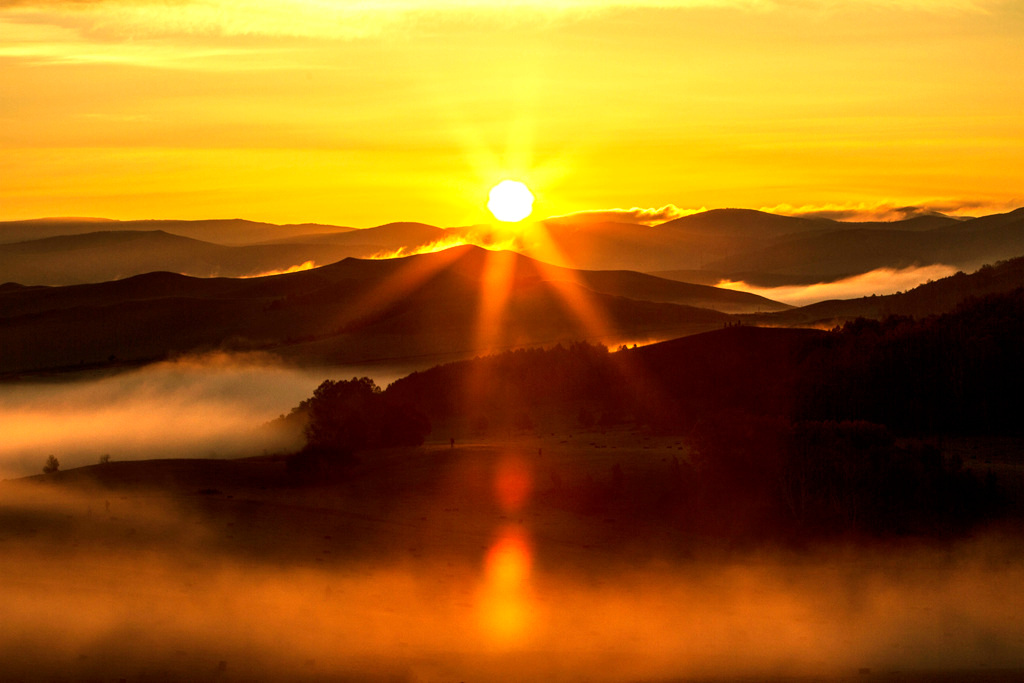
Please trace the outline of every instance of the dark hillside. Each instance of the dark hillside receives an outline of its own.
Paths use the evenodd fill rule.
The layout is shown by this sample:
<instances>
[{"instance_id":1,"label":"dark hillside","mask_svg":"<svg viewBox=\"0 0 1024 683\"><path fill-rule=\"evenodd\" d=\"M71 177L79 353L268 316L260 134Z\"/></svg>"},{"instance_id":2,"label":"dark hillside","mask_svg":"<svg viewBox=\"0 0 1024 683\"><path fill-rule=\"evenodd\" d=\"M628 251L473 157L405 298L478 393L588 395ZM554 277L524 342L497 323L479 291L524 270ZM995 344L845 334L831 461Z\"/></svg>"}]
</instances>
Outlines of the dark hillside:
<instances>
[{"instance_id":1,"label":"dark hillside","mask_svg":"<svg viewBox=\"0 0 1024 683\"><path fill-rule=\"evenodd\" d=\"M786 311L748 317L752 323L774 325L811 325L831 327L859 317L879 319L892 315L922 317L950 312L969 298L1007 292L1024 286L1024 256L985 266L970 274L959 272L954 275L921 285L909 291L890 295L865 297L856 299L826 301Z\"/></svg>"},{"instance_id":2,"label":"dark hillside","mask_svg":"<svg viewBox=\"0 0 1024 683\"><path fill-rule=\"evenodd\" d=\"M645 442L651 434L674 435L691 449L687 464L665 458L662 475L643 484L626 480L619 468L606 482L585 480L563 488L556 479L545 500L587 514L652 515L652 524L670 523L680 533L762 541L848 534L961 534L986 521L1011 518L1021 512L1020 452L993 451L1001 466L978 471L964 465L960 452L942 449L947 437L1008 438L1019 444L1024 378L1024 290L969 301L952 313L921 319L859 320L833 332L732 327L659 344L611 353L588 344L522 351L438 367L398 380L386 392L397 400L429 414L433 423L460 440L478 434L629 429Z\"/></svg>"},{"instance_id":3,"label":"dark hillside","mask_svg":"<svg viewBox=\"0 0 1024 683\"><path fill-rule=\"evenodd\" d=\"M332 365L377 360L464 356L505 348L589 339L611 343L678 336L719 327L731 318L726 313L673 302L636 299L646 289L658 288L659 299L696 300L749 310L774 303L758 297L710 288L619 274L587 284L588 273L553 268L517 254L492 252L469 246L400 259L364 261L351 259L308 271L251 279L196 279L168 273L152 273L112 282L66 287L4 287L0 292L0 373L93 367L106 364L150 362L178 354L218 350L269 351L299 363Z\"/></svg>"},{"instance_id":4,"label":"dark hillside","mask_svg":"<svg viewBox=\"0 0 1024 683\"><path fill-rule=\"evenodd\" d=\"M891 317L878 321L860 319L846 324L839 330L819 340L802 378L803 392L797 416L808 419L865 420L885 424L897 432L917 434L1024 435L1024 396L1019 389L1024 383L1024 288L1010 292L967 300L951 313L917 320L905 317Z\"/></svg>"}]
</instances>

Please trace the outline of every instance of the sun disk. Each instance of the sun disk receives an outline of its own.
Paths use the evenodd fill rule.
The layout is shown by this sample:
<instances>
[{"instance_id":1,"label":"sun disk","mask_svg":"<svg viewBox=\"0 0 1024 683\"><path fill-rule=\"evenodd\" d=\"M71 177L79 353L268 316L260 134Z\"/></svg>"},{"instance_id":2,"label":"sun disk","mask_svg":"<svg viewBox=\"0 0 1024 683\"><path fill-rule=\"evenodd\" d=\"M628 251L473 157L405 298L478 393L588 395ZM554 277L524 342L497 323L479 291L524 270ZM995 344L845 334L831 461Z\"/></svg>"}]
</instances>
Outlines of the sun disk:
<instances>
[{"instance_id":1,"label":"sun disk","mask_svg":"<svg viewBox=\"0 0 1024 683\"><path fill-rule=\"evenodd\" d=\"M530 215L533 209L534 196L522 181L504 180L492 188L489 195L488 208L497 220L512 223L521 221Z\"/></svg>"}]
</instances>

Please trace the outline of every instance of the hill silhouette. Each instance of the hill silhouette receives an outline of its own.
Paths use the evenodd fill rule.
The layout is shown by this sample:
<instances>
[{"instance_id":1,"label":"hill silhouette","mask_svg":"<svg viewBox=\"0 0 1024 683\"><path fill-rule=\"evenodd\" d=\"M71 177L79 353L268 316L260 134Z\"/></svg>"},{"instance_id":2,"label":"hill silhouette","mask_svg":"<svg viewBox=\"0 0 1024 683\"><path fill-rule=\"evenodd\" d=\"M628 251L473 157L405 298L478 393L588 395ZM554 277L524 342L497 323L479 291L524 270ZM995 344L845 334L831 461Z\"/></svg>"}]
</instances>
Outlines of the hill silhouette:
<instances>
[{"instance_id":1,"label":"hill silhouette","mask_svg":"<svg viewBox=\"0 0 1024 683\"><path fill-rule=\"evenodd\" d=\"M746 209L714 209L653 226L576 216L548 219L539 223L558 255L548 250L542 255L531 252L532 244L517 245L523 254L550 260L561 258L560 265L588 270L628 270L651 273L698 284L713 284L722 280L743 280L758 287L829 282L879 268L939 264L968 269L1024 254L1024 210L965 221L933 214L889 222L843 222L827 219L784 216ZM106 279L109 272L124 277L154 270L166 270L204 277L214 274L245 275L243 265L258 264L263 272L284 270L310 260L322 265L347 257L367 258L381 255L408 254L437 243L475 242L488 234L489 226L441 228L420 223L402 222L361 229L312 224L278 225L240 220L174 221L170 220L114 221L99 219L42 219L0 223L0 245L101 232L162 232L222 246L251 247L243 260L240 252L199 250L191 261L183 250L166 252L160 242L133 241L132 259L121 259L123 267L95 268L76 258L81 241L57 241L5 250L0 266L0 280L34 284L69 284ZM36 251L62 264L62 268L41 266ZM128 251L128 245L114 246L117 238L109 237L111 247Z\"/></svg>"},{"instance_id":2,"label":"hill silhouette","mask_svg":"<svg viewBox=\"0 0 1024 683\"><path fill-rule=\"evenodd\" d=\"M625 271L584 271L553 267L511 252L490 252L466 245L433 254L379 261L350 259L307 271L254 279L194 278L159 272L109 282L61 287L27 287L9 283L0 290L0 339L6 349L0 368L5 373L153 361L177 354L215 350L261 350L275 352L295 362L325 364L417 358L424 363L505 348L585 340L616 344L683 336L727 325L731 315L742 315L748 323L790 327L831 327L858 317L881 319L889 315L925 316L949 311L971 296L1008 291L1024 285L1024 259L1015 259L968 275L961 273L901 294L821 303L794 309L754 295L667 280ZM185 238L149 233L140 239L159 239L178 244ZM106 238L85 234L86 241Z\"/></svg>"},{"instance_id":3,"label":"hill silhouette","mask_svg":"<svg viewBox=\"0 0 1024 683\"><path fill-rule=\"evenodd\" d=\"M156 271L171 271L198 277L247 277L285 268L281 264L296 266L321 259L321 263L333 262L348 255L350 250L338 247L291 244L256 246L223 246L168 233L161 230L145 231L130 231L124 230L51 237L18 243L0 244L0 275L6 280L28 285L66 285L108 281Z\"/></svg>"},{"instance_id":4,"label":"hill silhouette","mask_svg":"<svg viewBox=\"0 0 1024 683\"><path fill-rule=\"evenodd\" d=\"M943 216L921 216L894 222L841 222L828 219L791 217L746 209L715 209L687 216L654 226L566 219L545 221L558 248L586 267L608 269L623 268L655 273L685 272L686 281L710 283L724 279L741 279L760 285L801 284L809 280L828 281L884 266L895 267L905 263L933 263L936 250L927 238L913 236L960 225L961 221ZM972 262L983 252L989 261L1021 254L1016 245L1005 240L961 256L957 249L967 250L970 245L956 243L939 252L950 265ZM857 246L867 237L873 261L854 251L844 258L844 248L831 248L831 241L839 236ZM884 241L888 233L900 236Z\"/></svg>"},{"instance_id":5,"label":"hill silhouette","mask_svg":"<svg viewBox=\"0 0 1024 683\"><path fill-rule=\"evenodd\" d=\"M759 249L751 249L711 262L709 268L716 271L750 274L813 276L824 282L880 268L902 268L915 265L945 264L964 269L975 269L984 264L1024 254L1024 211L1019 210L1010 213L964 221L927 221L928 217L914 219L913 229L903 229L902 223L840 226L834 224L828 229L807 234L791 235Z\"/></svg>"},{"instance_id":6,"label":"hill silhouette","mask_svg":"<svg viewBox=\"0 0 1024 683\"><path fill-rule=\"evenodd\" d=\"M273 351L297 362L330 364L451 354L472 354L491 349L585 339L606 341L666 338L721 326L729 319L729 314L683 302L746 311L785 306L747 294L665 281L635 274L593 274L553 268L514 253L490 252L469 246L407 258L378 261L348 259L317 269L256 279L193 278L167 273L152 273L111 282L63 287L6 286L0 293L0 339L6 350L0 366L4 373L124 363L141 363L183 353L221 349ZM494 271L508 273L502 303L487 330L481 330L481 311L496 284L488 280Z\"/></svg>"},{"instance_id":7,"label":"hill silhouette","mask_svg":"<svg viewBox=\"0 0 1024 683\"><path fill-rule=\"evenodd\" d=\"M278 238L349 231L354 228L316 224L312 223L281 225L238 219L210 220L137 220L121 221L98 218L77 219L73 218L46 218L41 219L18 221L0 221L0 244L28 241L41 238L82 234L100 231L137 231L148 232L158 230L177 235L230 246L249 245L274 240Z\"/></svg>"},{"instance_id":8,"label":"hill silhouette","mask_svg":"<svg viewBox=\"0 0 1024 683\"><path fill-rule=\"evenodd\" d=\"M0 225L0 280L29 285L66 285L105 281L158 271L176 272L196 277L246 277L273 272L281 272L311 262L321 266L349 257L365 258L411 246L428 244L445 237L445 230L418 223L396 223L360 230L312 225L277 226L239 221L148 221L118 222L42 221ZM33 235L34 239L3 243L4 238ZM129 229L128 225L147 229ZM50 232L62 233L42 237ZM90 227L95 231L81 232Z\"/></svg>"},{"instance_id":9,"label":"hill silhouette","mask_svg":"<svg viewBox=\"0 0 1024 683\"><path fill-rule=\"evenodd\" d=\"M291 243L299 240L309 244L342 246L359 250L350 254L356 258L371 256L378 252L394 251L403 248L412 248L429 244L444 238L450 233L445 229L417 222L395 222L369 228L280 238L267 244Z\"/></svg>"},{"instance_id":10,"label":"hill silhouette","mask_svg":"<svg viewBox=\"0 0 1024 683\"><path fill-rule=\"evenodd\" d=\"M753 323L775 325L833 327L858 317L880 319L893 315L921 317L949 312L970 298L1011 291L1024 285L1024 256L984 267L970 274L959 272L951 276L921 285L909 291L890 295L863 297L854 299L825 301L798 308L747 318Z\"/></svg>"}]
</instances>

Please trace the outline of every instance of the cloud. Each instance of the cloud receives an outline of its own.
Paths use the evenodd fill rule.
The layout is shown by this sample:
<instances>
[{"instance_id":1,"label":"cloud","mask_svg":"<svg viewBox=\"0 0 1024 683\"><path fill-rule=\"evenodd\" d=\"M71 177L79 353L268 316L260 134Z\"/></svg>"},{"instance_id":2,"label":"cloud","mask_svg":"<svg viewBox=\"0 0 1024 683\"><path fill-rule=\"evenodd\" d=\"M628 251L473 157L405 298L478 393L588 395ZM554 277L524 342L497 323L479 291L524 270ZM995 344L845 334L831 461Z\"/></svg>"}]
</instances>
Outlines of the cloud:
<instances>
[{"instance_id":1,"label":"cloud","mask_svg":"<svg viewBox=\"0 0 1024 683\"><path fill-rule=\"evenodd\" d=\"M990 535L946 546L851 547L825 552L753 554L685 562L652 559L648 566L622 567L605 552L538 544L539 569L526 575L526 589L492 606L483 562L469 549L489 542L479 523L444 511L445 523L433 527L335 508L337 495L298 504L277 499L201 505L127 492L111 501L111 514L103 513L107 492L74 498L59 487L39 487L3 501L13 520L31 519L41 540L4 538L0 590L9 637L0 642L6 675L13 680L117 679L132 671L150 671L154 680L478 680L498 681L749 680L904 680L930 679L923 673L979 669L983 680L1011 680L1011 673L990 678L983 672L1019 671L1023 572L1019 542ZM526 617L520 643L508 644L493 632L521 614ZM442 513L415 500L404 501L405 519ZM358 552L386 532L389 550L379 558ZM266 541L260 553L231 554L250 537ZM420 559L400 559L406 547ZM289 525L309 525L289 535ZM52 527L76 532L57 536Z\"/></svg>"},{"instance_id":2,"label":"cloud","mask_svg":"<svg viewBox=\"0 0 1024 683\"><path fill-rule=\"evenodd\" d=\"M461 21L492 21L524 23L549 22L554 18L574 19L609 11L645 9L676 10L711 8L769 11L792 8L791 3L780 0L643 0L636 2L621 0L506 0L498 4L487 0L422 0L350 2L315 0L214 0L208 2L188 0L0 0L0 12L22 14L25 20L62 24L75 19L86 21L90 29L131 35L135 38L148 35L202 34L240 36L281 36L334 39L357 39L378 36L393 30L414 27L422 23L455 18ZM845 5L862 5L919 11L983 11L1000 4L999 0L859 0ZM835 7L836 3L826 0L812 0L801 5L814 9Z\"/></svg>"},{"instance_id":3,"label":"cloud","mask_svg":"<svg viewBox=\"0 0 1024 683\"><path fill-rule=\"evenodd\" d=\"M931 200L910 205L891 202L828 203L830 204L796 206L788 204L781 204L759 209L765 212L782 215L856 222L875 221L898 221L920 216L937 215L946 215L956 217L969 217L1010 211L1024 204L1024 200L1016 200L1008 202L995 202L980 200Z\"/></svg>"},{"instance_id":4,"label":"cloud","mask_svg":"<svg viewBox=\"0 0 1024 683\"><path fill-rule=\"evenodd\" d=\"M246 279L271 276L299 272L316 268L316 263L312 260L308 260L303 263L291 266L287 268L267 271L248 275L240 276L241 279Z\"/></svg>"},{"instance_id":5,"label":"cloud","mask_svg":"<svg viewBox=\"0 0 1024 683\"><path fill-rule=\"evenodd\" d=\"M374 260L381 260L406 257L416 255L434 253L460 246L471 245L494 251L504 250L521 251L527 248L520 236L512 236L498 240L492 234L482 231L467 229L457 234L449 235L425 244L410 246L404 246L394 250L385 250L376 253L366 258Z\"/></svg>"},{"instance_id":6,"label":"cloud","mask_svg":"<svg viewBox=\"0 0 1024 683\"><path fill-rule=\"evenodd\" d=\"M648 225L655 225L686 216L707 211L706 206L699 209L681 209L671 203L660 208L644 208L591 210L577 212L561 216L553 217L549 220L561 223L572 223L615 222L634 223Z\"/></svg>"},{"instance_id":7,"label":"cloud","mask_svg":"<svg viewBox=\"0 0 1024 683\"><path fill-rule=\"evenodd\" d=\"M912 289L924 283L953 275L958 269L942 264L898 269L883 268L833 282L803 286L757 287L742 281L721 281L716 286L727 289L748 292L796 306L802 306L833 299L849 299L874 295L884 295Z\"/></svg>"},{"instance_id":8,"label":"cloud","mask_svg":"<svg viewBox=\"0 0 1024 683\"><path fill-rule=\"evenodd\" d=\"M0 477L39 473L48 455L53 453L65 468L97 463L102 454L116 461L166 457L236 457L288 449L297 445L288 435L270 433L264 426L311 395L320 382L331 376L370 375L383 386L400 375L389 368L300 369L283 366L273 357L260 354L214 354L182 358L92 381L6 384L0 392Z\"/></svg>"}]
</instances>

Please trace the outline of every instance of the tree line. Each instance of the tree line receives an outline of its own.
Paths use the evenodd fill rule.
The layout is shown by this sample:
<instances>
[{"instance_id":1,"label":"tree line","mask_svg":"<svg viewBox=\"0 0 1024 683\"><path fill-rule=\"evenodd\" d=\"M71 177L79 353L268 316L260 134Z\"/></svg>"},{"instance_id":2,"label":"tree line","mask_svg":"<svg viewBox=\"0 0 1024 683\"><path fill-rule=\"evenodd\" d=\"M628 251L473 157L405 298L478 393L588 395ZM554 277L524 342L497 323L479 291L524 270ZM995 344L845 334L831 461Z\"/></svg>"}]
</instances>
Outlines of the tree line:
<instances>
[{"instance_id":1,"label":"tree line","mask_svg":"<svg viewBox=\"0 0 1024 683\"><path fill-rule=\"evenodd\" d=\"M316 469L325 457L346 459L358 451L379 447L419 444L439 424L450 430L529 429L545 419L573 429L625 424L684 437L695 453L691 463L636 491L634 504L694 524L728 524L752 533L765 525L811 533L859 532L882 533L951 529L996 515L1003 501L996 482L944 457L928 438L945 435L1020 435L1024 372L1024 289L968 300L947 314L922 318L857 319L827 333L791 334L787 331L731 328L676 344L611 352L603 346L584 343L515 351L443 365L409 375L382 390L367 378L324 383L292 413L306 417L307 446L294 466ZM612 482L588 484L564 500L587 500L588 509L622 499L627 489Z\"/></svg>"}]
</instances>

